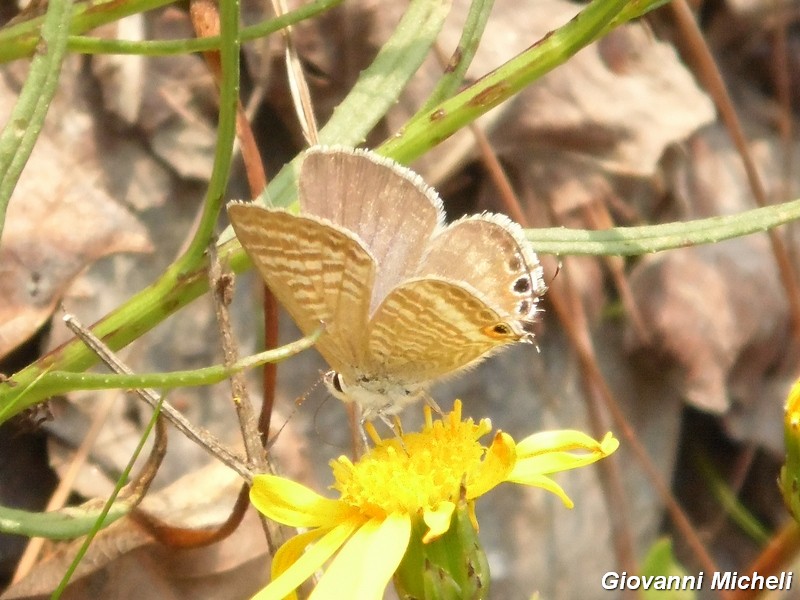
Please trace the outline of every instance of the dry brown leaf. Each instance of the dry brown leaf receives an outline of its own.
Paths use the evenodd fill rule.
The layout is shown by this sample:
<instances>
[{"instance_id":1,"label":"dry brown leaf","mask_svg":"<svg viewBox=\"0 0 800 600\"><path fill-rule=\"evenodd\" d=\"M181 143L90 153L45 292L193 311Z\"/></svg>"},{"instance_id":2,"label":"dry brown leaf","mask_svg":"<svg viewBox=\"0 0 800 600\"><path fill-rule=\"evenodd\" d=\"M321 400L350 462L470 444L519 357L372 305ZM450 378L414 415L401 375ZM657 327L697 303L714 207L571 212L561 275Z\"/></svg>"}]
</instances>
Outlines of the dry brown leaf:
<instances>
[{"instance_id":1,"label":"dry brown leaf","mask_svg":"<svg viewBox=\"0 0 800 600\"><path fill-rule=\"evenodd\" d=\"M251 508L240 527L232 535L221 542L204 548L178 550L165 547L155 542L147 532L131 518L124 518L98 534L62 598L141 598L145 590L148 598L168 598L192 600L223 598L249 598L266 583L268 575L265 540L255 512ZM193 528L219 525L227 517L238 493L242 480L218 463L174 483L159 493L148 497L142 506L144 511L154 511L172 524ZM61 544L23 580L10 588L0 597L4 600L47 598L60 580L82 541Z\"/></svg>"},{"instance_id":2,"label":"dry brown leaf","mask_svg":"<svg viewBox=\"0 0 800 600\"><path fill-rule=\"evenodd\" d=\"M631 273L631 287L651 337L650 344L642 345L629 330L628 347L637 355L650 357L650 368L663 375L690 404L702 410L727 416L729 427L740 437L776 448L781 441L781 409L792 373L782 373L779 367L787 349L789 330L788 305L768 239L761 234L706 246L667 252L640 260ZM711 128L696 137L673 167L672 180L677 199L666 220L684 220L738 212L754 207L740 159L721 128ZM774 135L765 132L753 136L751 150L770 195L775 196L782 187L780 172L780 145Z\"/></svg>"},{"instance_id":3,"label":"dry brown leaf","mask_svg":"<svg viewBox=\"0 0 800 600\"><path fill-rule=\"evenodd\" d=\"M99 55L92 57L92 69L100 84L105 109L129 125L137 127L148 141L153 152L181 177L206 181L212 171L216 136L217 93L214 82L200 55L186 54L177 56L149 57L130 55ZM100 29L98 33L102 37L136 40L152 37L156 39L191 39L194 34L185 12L169 7L144 15L133 15Z\"/></svg>"},{"instance_id":4,"label":"dry brown leaf","mask_svg":"<svg viewBox=\"0 0 800 600\"><path fill-rule=\"evenodd\" d=\"M635 217L640 206L655 204L661 193L657 176L661 159L667 149L686 140L693 132L714 119L714 109L706 94L701 91L671 45L658 40L640 23L618 28L478 121L517 191L530 227L559 226L590 228L582 211L593 203L605 203L623 223ZM516 2L502 0L496 3L481 45L468 73L472 80L504 63L553 29L566 23L580 8L563 0L549 0L529 5L527 15ZM467 163L479 160L474 134L466 128L426 155L419 166L432 184L443 181ZM600 317L607 291L603 265L594 259L578 257L565 260L593 321ZM426 63L427 81L416 80L397 109L388 116L392 127L399 127L408 115L401 107L421 102L442 67ZM476 210L503 210L496 186L484 177ZM459 31L451 22L441 37L445 53L454 47Z\"/></svg>"},{"instance_id":5,"label":"dry brown leaf","mask_svg":"<svg viewBox=\"0 0 800 600\"><path fill-rule=\"evenodd\" d=\"M613 31L609 36L579 52L570 60L479 120L497 155L519 169L541 167L530 175L558 213L581 202L581 198L596 199L598 174L606 179L609 175L651 177L666 147L681 141L714 118L714 108L669 44L656 40L642 24L632 24ZM496 68L575 15L580 7L564 0L547 0L523 7L511 0L496 2L485 33L467 76L473 80ZM464 129L427 156L423 170L432 184L438 183L458 166L477 157L473 135ZM426 64L426 79L415 82L401 106L417 106L442 71L438 64ZM441 44L446 54L453 51L461 25L455 17L442 34ZM402 109L389 116L392 128L398 128L408 116ZM457 2L453 13L464 15L464 4Z\"/></svg>"},{"instance_id":6,"label":"dry brown leaf","mask_svg":"<svg viewBox=\"0 0 800 600\"><path fill-rule=\"evenodd\" d=\"M6 354L33 334L46 321L72 281L88 266L102 257L122 252L147 252L152 249L146 231L131 213L107 194L97 182L94 170L74 161L44 136L39 141L12 198L0 247L0 262L2 273L0 280L0 357Z\"/></svg>"}]
</instances>

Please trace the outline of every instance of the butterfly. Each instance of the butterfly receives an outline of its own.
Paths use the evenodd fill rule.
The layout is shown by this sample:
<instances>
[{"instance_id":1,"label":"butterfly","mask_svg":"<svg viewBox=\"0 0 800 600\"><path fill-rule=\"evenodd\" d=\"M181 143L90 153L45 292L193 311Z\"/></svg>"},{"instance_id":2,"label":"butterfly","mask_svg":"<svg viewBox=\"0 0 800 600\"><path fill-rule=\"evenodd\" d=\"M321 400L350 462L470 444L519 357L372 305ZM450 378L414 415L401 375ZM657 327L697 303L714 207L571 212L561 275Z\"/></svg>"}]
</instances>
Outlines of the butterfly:
<instances>
[{"instance_id":1,"label":"butterfly","mask_svg":"<svg viewBox=\"0 0 800 600\"><path fill-rule=\"evenodd\" d=\"M539 300L546 290L542 268L521 227L503 215L483 213L445 224L441 198L415 172L371 151L340 147L315 147L304 153L298 179L300 214L245 202L229 202L227 212L237 237L275 296L305 335L326 326L316 346L331 368L324 381L333 396L359 405L364 420L393 415L417 399L426 398L429 384L463 371L498 350L518 342L532 342Z\"/></svg>"}]
</instances>

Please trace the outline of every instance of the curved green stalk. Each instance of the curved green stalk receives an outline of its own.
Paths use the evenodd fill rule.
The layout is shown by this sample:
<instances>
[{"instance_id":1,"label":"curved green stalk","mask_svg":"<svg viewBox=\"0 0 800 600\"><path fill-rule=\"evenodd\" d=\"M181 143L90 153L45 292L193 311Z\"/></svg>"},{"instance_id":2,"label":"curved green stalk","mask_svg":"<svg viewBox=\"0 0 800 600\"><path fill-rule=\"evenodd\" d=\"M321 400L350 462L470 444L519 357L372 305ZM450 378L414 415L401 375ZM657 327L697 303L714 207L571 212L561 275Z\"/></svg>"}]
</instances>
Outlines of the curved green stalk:
<instances>
[{"instance_id":1,"label":"curved green stalk","mask_svg":"<svg viewBox=\"0 0 800 600\"><path fill-rule=\"evenodd\" d=\"M141 435L138 443L117 481L111 494L100 511L95 522L89 530L82 544L52 595L50 600L57 600L65 590L68 583L80 564L96 534L107 525L108 516L116 506L116 499L127 481L135 463L142 451L146 442L154 428L159 417L161 404L159 403L154 410L150 420Z\"/></svg>"},{"instance_id":2,"label":"curved green stalk","mask_svg":"<svg viewBox=\"0 0 800 600\"><path fill-rule=\"evenodd\" d=\"M2 235L8 203L42 128L46 114L57 87L62 61L65 53L67 37L66 33L73 7L73 0L51 1L41 27L41 37L36 36L37 52L31 63L29 74L8 121L0 134L0 238Z\"/></svg>"},{"instance_id":3,"label":"curved green stalk","mask_svg":"<svg viewBox=\"0 0 800 600\"><path fill-rule=\"evenodd\" d=\"M184 255L177 260L175 264L179 271L185 267L190 272L202 258L212 241L219 215L223 205L229 177L234 143L236 136L236 120L239 101L239 59L241 44L239 37L239 0L228 0L219 5L220 19L220 36L223 41L219 53L221 72L219 87L219 109L218 138L215 147L214 165L205 195L202 214L194 235Z\"/></svg>"}]
</instances>

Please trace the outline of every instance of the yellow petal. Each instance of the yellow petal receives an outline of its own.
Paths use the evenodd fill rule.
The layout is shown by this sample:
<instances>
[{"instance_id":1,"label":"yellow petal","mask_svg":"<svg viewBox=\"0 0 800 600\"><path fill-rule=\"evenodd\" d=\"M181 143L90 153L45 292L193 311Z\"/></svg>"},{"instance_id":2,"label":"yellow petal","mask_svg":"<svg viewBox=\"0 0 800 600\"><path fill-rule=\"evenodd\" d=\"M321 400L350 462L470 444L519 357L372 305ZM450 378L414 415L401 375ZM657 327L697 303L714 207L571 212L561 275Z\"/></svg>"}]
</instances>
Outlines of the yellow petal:
<instances>
[{"instance_id":1,"label":"yellow petal","mask_svg":"<svg viewBox=\"0 0 800 600\"><path fill-rule=\"evenodd\" d=\"M548 452L559 451L570 451L583 450L591 452L604 450L602 443L608 443L609 439L614 440L613 436L608 433L601 444L583 432L576 430L556 430L540 432L532 435L517 443L517 456L526 457ZM615 447L604 448L612 452L617 448Z\"/></svg>"},{"instance_id":2,"label":"yellow petal","mask_svg":"<svg viewBox=\"0 0 800 600\"><path fill-rule=\"evenodd\" d=\"M347 519L349 514L349 508L338 501L326 498L296 482L272 475L261 474L254 476L250 494L251 503L264 515L277 522L294 527L331 527Z\"/></svg>"},{"instance_id":3,"label":"yellow petal","mask_svg":"<svg viewBox=\"0 0 800 600\"><path fill-rule=\"evenodd\" d=\"M301 552L298 559L278 577L253 597L253 600L281 600L297 588L328 560L347 540L360 524L356 521L352 520L344 522L330 530L306 552ZM298 549L294 548L288 552L295 554Z\"/></svg>"},{"instance_id":4,"label":"yellow petal","mask_svg":"<svg viewBox=\"0 0 800 600\"><path fill-rule=\"evenodd\" d=\"M407 548L411 530L409 515L396 513L388 515L384 520L372 520L363 525L344 546L330 565L317 586L310 596L310 600L339 600L345 598L364 600L381 600L387 585L398 566Z\"/></svg>"},{"instance_id":5,"label":"yellow petal","mask_svg":"<svg viewBox=\"0 0 800 600\"><path fill-rule=\"evenodd\" d=\"M271 580L275 580L302 556L305 551L307 546L323 537L329 530L317 528L294 536L285 542L278 550L272 560L271 569Z\"/></svg>"},{"instance_id":6,"label":"yellow petal","mask_svg":"<svg viewBox=\"0 0 800 600\"><path fill-rule=\"evenodd\" d=\"M572 469L591 464L613 453L618 447L619 443L611 434L607 434L602 441L598 442L580 431L564 430L544 432L532 435L517 444L517 462L510 477L517 480L541 474L547 474Z\"/></svg>"},{"instance_id":7,"label":"yellow petal","mask_svg":"<svg viewBox=\"0 0 800 600\"><path fill-rule=\"evenodd\" d=\"M508 481L542 488L555 494L560 498L566 507L572 509L575 505L562 488L554 481L550 478L542 475L521 480L513 478L513 473L512 476Z\"/></svg>"},{"instance_id":8,"label":"yellow petal","mask_svg":"<svg viewBox=\"0 0 800 600\"><path fill-rule=\"evenodd\" d=\"M608 456L613 453L618 449L620 444L619 440L615 438L611 432L607 432L603 439L600 443L600 448L604 456Z\"/></svg>"},{"instance_id":9,"label":"yellow petal","mask_svg":"<svg viewBox=\"0 0 800 600\"><path fill-rule=\"evenodd\" d=\"M429 529L424 536L422 542L426 543L446 533L450 527L451 519L456 505L452 502L448 501L444 501L439 504L436 510L425 510L423 513L423 520Z\"/></svg>"},{"instance_id":10,"label":"yellow petal","mask_svg":"<svg viewBox=\"0 0 800 600\"><path fill-rule=\"evenodd\" d=\"M491 446L487 450L483 460L475 471L473 477L468 483L466 496L469 501L486 493L499 484L507 479L514 466L516 459L516 452L514 440L507 433L497 432Z\"/></svg>"}]
</instances>

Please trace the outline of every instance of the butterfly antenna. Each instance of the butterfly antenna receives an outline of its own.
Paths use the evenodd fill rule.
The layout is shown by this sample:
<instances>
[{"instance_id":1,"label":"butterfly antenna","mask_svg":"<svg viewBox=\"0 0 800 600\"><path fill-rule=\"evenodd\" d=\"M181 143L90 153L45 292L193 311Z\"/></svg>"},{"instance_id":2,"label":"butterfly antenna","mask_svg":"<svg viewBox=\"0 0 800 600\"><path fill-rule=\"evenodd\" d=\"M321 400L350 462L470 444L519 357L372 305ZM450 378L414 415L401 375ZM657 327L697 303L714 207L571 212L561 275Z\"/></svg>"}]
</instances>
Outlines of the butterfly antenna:
<instances>
[{"instance_id":1,"label":"butterfly antenna","mask_svg":"<svg viewBox=\"0 0 800 600\"><path fill-rule=\"evenodd\" d=\"M322 380L322 376L320 376L305 393L295 398L292 409L277 431L268 441L266 445L266 449L269 450L277 440L280 434L292 419L302 405L308 398L314 390L318 387Z\"/></svg>"}]
</instances>

